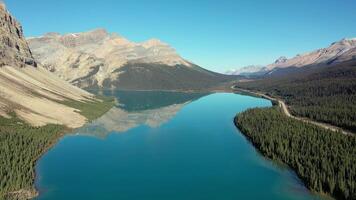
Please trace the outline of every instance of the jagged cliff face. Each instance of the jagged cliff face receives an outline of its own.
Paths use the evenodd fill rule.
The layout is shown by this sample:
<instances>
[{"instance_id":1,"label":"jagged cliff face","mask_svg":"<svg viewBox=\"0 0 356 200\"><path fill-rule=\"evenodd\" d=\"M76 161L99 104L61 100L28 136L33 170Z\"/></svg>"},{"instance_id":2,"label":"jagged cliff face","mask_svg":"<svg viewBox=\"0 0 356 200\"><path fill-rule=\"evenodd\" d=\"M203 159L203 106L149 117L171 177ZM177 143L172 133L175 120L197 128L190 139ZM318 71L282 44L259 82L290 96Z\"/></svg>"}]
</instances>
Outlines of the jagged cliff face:
<instances>
[{"instance_id":1,"label":"jagged cliff face","mask_svg":"<svg viewBox=\"0 0 356 200\"><path fill-rule=\"evenodd\" d=\"M37 66L31 54L31 52L23 35L23 31L21 26L10 14L6 9L5 5L0 2L0 66L4 66L6 65L23 67L27 65Z\"/></svg>"},{"instance_id":2,"label":"jagged cliff face","mask_svg":"<svg viewBox=\"0 0 356 200\"><path fill-rule=\"evenodd\" d=\"M51 123L58 124L62 124L74 128L82 126L86 122L86 118L78 113L78 110L60 103L66 101L92 101L94 96L80 89L75 87L59 78L42 67L37 65L33 58L26 41L23 36L21 25L10 15L3 4L0 4L0 16L1 20L0 33L0 61L1 65L0 70L0 117L13 117L9 113L16 113L16 116L29 123L35 126L40 126Z\"/></svg>"},{"instance_id":3,"label":"jagged cliff face","mask_svg":"<svg viewBox=\"0 0 356 200\"><path fill-rule=\"evenodd\" d=\"M84 88L96 88L138 90L179 90L204 89L214 86L228 79L226 76L205 70L187 61L178 55L176 51L167 44L155 39L139 43L132 42L114 33L109 33L103 29L99 29L81 33L76 33L61 35L57 33L49 33L43 36L34 38L28 38L29 45L36 59L47 68L63 79L68 81L77 86Z\"/></svg>"}]
</instances>

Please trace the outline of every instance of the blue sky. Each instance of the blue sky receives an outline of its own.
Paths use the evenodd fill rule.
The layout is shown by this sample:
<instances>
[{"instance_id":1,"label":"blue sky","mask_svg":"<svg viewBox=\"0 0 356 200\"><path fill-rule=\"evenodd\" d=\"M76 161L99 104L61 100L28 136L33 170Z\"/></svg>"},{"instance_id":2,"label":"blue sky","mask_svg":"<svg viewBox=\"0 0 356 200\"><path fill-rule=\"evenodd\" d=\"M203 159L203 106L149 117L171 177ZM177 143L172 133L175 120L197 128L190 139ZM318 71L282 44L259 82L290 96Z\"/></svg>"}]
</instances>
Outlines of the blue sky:
<instances>
[{"instance_id":1,"label":"blue sky","mask_svg":"<svg viewBox=\"0 0 356 200\"><path fill-rule=\"evenodd\" d=\"M97 28L105 28L111 32L116 32L129 39L137 42L153 38L157 38L171 45L185 58L203 67L216 71L223 72L229 69L252 64L269 64L282 55L290 57L303 52L327 46L332 42L345 38L351 38L356 37L356 0L248 0L244 1L230 0L93 0L5 0L9 10L22 24L26 36L37 36L49 32L67 33L72 32L81 32Z\"/></svg>"}]
</instances>

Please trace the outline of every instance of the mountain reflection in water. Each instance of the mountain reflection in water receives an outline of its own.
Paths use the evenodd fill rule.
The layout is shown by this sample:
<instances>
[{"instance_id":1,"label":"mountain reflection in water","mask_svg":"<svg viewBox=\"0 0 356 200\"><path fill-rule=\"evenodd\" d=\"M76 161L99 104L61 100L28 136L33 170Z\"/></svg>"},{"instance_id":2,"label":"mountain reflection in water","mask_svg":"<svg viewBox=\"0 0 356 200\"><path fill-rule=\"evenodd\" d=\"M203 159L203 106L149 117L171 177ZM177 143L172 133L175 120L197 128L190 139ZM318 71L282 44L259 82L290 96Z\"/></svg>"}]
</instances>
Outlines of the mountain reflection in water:
<instances>
[{"instance_id":1,"label":"mountain reflection in water","mask_svg":"<svg viewBox=\"0 0 356 200\"><path fill-rule=\"evenodd\" d=\"M125 132L141 125L145 125L155 129L173 117L187 104L209 94L210 93L191 93L179 92L157 91L95 91L96 94L116 97L118 104L101 117L75 131L76 134L85 135L89 135L104 138L109 134L113 132Z\"/></svg>"}]
</instances>

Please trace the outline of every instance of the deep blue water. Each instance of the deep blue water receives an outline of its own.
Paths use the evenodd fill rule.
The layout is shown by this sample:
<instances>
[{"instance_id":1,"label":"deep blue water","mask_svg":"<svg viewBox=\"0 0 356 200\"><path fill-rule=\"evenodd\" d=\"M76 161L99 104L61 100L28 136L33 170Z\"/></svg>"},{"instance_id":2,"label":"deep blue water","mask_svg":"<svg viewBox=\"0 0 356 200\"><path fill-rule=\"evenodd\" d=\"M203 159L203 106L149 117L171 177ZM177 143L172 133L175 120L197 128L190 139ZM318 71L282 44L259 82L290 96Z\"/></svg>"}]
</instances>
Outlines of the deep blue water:
<instances>
[{"instance_id":1,"label":"deep blue water","mask_svg":"<svg viewBox=\"0 0 356 200\"><path fill-rule=\"evenodd\" d=\"M118 98L120 104L102 117L69 135L65 136L49 151L39 161L36 167L37 171L36 186L40 192L39 200L56 199L66 199L87 200L91 199L142 200L241 200L253 199L274 200L302 200L319 199L307 191L296 176L290 170L281 167L263 158L234 126L233 121L235 114L249 108L271 106L271 102L263 99L235 94L218 93L214 94L192 94L161 92L107 92L106 95L112 95Z\"/></svg>"}]
</instances>

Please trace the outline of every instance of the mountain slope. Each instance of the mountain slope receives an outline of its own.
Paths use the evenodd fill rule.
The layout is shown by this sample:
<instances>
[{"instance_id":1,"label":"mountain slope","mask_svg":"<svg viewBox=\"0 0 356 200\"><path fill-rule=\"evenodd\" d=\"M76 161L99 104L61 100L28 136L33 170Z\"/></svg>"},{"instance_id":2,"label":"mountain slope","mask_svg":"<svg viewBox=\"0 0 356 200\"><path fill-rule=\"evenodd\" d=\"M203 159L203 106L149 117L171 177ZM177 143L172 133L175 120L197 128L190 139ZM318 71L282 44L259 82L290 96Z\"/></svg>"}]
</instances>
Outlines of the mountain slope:
<instances>
[{"instance_id":1,"label":"mountain slope","mask_svg":"<svg viewBox=\"0 0 356 200\"><path fill-rule=\"evenodd\" d=\"M173 90L200 89L215 86L219 83L233 79L231 77L215 73L201 68L187 61L178 55L174 49L168 45L156 39L152 39L141 43L132 42L114 33L111 34L101 28L93 31L62 35L55 33L50 33L40 37L34 38L28 38L29 45L34 53L34 57L50 70L62 78L82 88L112 88L142 90L158 90L160 89Z\"/></svg>"},{"instance_id":2,"label":"mountain slope","mask_svg":"<svg viewBox=\"0 0 356 200\"><path fill-rule=\"evenodd\" d=\"M49 123L62 124L73 128L81 126L86 122L86 118L79 113L80 111L72 107L65 105L65 102L76 101L81 102L94 101L94 96L80 89L75 87L60 79L40 66L35 62L25 39L24 39L21 25L12 17L3 4L1 4L0 11L1 22L0 31L0 54L1 58L0 77L0 114L5 117L9 117L9 112L15 112L18 117L35 126L41 126Z\"/></svg>"},{"instance_id":3,"label":"mountain slope","mask_svg":"<svg viewBox=\"0 0 356 200\"><path fill-rule=\"evenodd\" d=\"M340 41L332 43L329 47L316 50L309 53L302 54L297 56L290 59L286 59L278 62L278 60L274 63L267 66L267 69L270 70L277 68L300 67L308 66L309 65L322 64L326 64L337 63L339 57L342 56L350 50L356 48L356 39L354 38L352 39L344 39ZM351 60L352 56L348 58Z\"/></svg>"},{"instance_id":4,"label":"mountain slope","mask_svg":"<svg viewBox=\"0 0 356 200\"><path fill-rule=\"evenodd\" d=\"M91 120L101 115L113 106L113 102L105 99L98 99L93 95L66 82L48 71L39 65L34 59L25 39L24 39L21 25L14 19L6 9L4 4L0 2L0 114L0 199L32 199L38 194L34 187L35 171L35 164L38 158L57 141L65 133L71 129L79 127L89 120Z\"/></svg>"},{"instance_id":5,"label":"mountain slope","mask_svg":"<svg viewBox=\"0 0 356 200\"><path fill-rule=\"evenodd\" d=\"M245 89L263 92L275 97L282 98L288 105L293 115L309 118L313 120L334 125L356 133L356 60L345 62L327 65L310 66L297 69L287 74L281 74L278 76L270 76L263 78L238 83L237 86Z\"/></svg>"},{"instance_id":6,"label":"mountain slope","mask_svg":"<svg viewBox=\"0 0 356 200\"><path fill-rule=\"evenodd\" d=\"M282 56L273 63L263 67L256 69L249 67L242 68L238 70L227 72L227 74L236 74L237 71L241 75L256 77L257 76L277 76L282 75L296 71L298 71L298 68L303 68L308 66L323 67L330 65L352 60L356 60L356 38L352 38L350 39L343 39L337 42L332 43L329 47L325 48L318 49L314 51L308 53L300 54L292 58L288 59L286 57Z\"/></svg>"},{"instance_id":7,"label":"mountain slope","mask_svg":"<svg viewBox=\"0 0 356 200\"><path fill-rule=\"evenodd\" d=\"M0 31L0 37L1 41L0 46L1 65L0 70L0 116L9 117L9 112L15 112L18 117L36 126L43 125L50 123L62 124L71 127L79 127L85 123L86 118L78 113L79 110L65 105L60 102L71 101L77 101L81 102L90 101L94 101L94 96L86 92L67 83L41 67L37 65L33 58L30 50L25 39L24 39L21 25L12 17L3 4L1 4L0 11L1 22Z\"/></svg>"}]
</instances>

